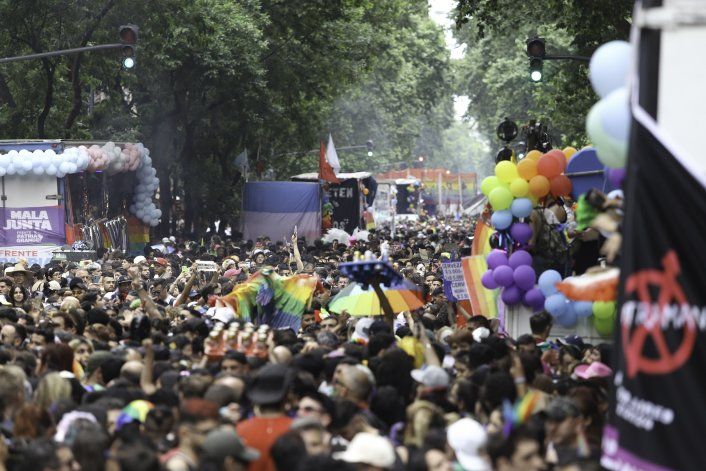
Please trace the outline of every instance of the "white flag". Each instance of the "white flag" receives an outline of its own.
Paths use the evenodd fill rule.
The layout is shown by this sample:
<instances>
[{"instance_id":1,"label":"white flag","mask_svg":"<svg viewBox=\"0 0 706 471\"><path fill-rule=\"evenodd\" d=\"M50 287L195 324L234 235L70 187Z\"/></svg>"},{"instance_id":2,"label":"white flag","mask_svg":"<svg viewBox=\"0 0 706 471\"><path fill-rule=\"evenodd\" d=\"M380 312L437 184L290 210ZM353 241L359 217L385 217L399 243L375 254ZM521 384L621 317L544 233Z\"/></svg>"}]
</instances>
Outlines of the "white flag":
<instances>
[{"instance_id":1,"label":"white flag","mask_svg":"<svg viewBox=\"0 0 706 471\"><path fill-rule=\"evenodd\" d=\"M245 149L235 158L233 163L238 167L240 172L247 182L249 168L249 164L248 160L247 149Z\"/></svg>"},{"instance_id":2,"label":"white flag","mask_svg":"<svg viewBox=\"0 0 706 471\"><path fill-rule=\"evenodd\" d=\"M333 169L336 174L338 174L341 168L339 160L332 138L331 134L329 134L328 142L326 152L326 159L329 164Z\"/></svg>"}]
</instances>

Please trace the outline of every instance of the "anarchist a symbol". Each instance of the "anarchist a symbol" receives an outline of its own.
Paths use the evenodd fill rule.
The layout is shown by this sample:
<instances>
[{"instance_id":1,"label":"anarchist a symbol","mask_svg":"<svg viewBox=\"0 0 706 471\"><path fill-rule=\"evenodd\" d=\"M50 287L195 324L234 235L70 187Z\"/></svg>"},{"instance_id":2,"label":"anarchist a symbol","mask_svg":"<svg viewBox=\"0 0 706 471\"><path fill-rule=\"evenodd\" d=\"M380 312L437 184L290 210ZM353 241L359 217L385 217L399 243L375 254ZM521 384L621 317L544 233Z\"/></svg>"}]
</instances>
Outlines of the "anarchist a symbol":
<instances>
[{"instance_id":1,"label":"anarchist a symbol","mask_svg":"<svg viewBox=\"0 0 706 471\"><path fill-rule=\"evenodd\" d=\"M662 329L662 318L665 306L673 303L682 306L687 304L687 299L677 279L680 272L680 266L675 250L669 250L662 259L663 271L652 269L642 270L634 273L627 279L625 287L626 294L635 293L639 301L649 311L648 322L643 322L630 333L632 325L621 321L624 355L626 360L628 377L633 377L639 372L656 375L670 373L681 367L691 356L695 343L697 331L694 319L687 316L683 329L683 335L680 346L673 353L669 348ZM645 341L651 337L659 356L656 358L644 356ZM659 293L656 303L652 301L649 289L649 285L659 287ZM652 309L654 304L659 307L656 313Z\"/></svg>"}]
</instances>

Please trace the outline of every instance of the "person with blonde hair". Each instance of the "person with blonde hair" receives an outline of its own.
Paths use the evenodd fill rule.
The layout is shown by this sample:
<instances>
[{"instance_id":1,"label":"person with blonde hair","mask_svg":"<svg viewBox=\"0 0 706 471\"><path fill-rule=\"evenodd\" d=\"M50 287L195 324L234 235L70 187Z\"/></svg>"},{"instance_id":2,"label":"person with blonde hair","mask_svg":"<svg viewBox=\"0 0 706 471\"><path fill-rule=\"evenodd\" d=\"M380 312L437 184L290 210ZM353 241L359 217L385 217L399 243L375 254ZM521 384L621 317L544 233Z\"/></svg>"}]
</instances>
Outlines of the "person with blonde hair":
<instances>
[{"instance_id":1,"label":"person with blonde hair","mask_svg":"<svg viewBox=\"0 0 706 471\"><path fill-rule=\"evenodd\" d=\"M66 296L63 300L60 306L60 312L64 312L68 313L72 309L80 309L80 301L76 297L70 296Z\"/></svg>"},{"instance_id":2,"label":"person with blonde hair","mask_svg":"<svg viewBox=\"0 0 706 471\"><path fill-rule=\"evenodd\" d=\"M72 391L70 382L66 379L62 377L60 373L54 372L47 374L40 380L36 391L34 395L34 401L37 406L45 410L54 404L62 400L71 399L71 393Z\"/></svg>"}]
</instances>

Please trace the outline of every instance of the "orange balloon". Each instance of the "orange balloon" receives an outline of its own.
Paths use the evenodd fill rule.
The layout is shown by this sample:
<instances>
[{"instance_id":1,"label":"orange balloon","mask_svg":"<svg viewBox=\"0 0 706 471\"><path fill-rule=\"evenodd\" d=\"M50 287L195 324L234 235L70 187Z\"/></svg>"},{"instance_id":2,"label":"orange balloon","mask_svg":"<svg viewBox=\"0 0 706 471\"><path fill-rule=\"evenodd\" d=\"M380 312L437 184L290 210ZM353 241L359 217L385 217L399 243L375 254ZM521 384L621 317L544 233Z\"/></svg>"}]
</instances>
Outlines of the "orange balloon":
<instances>
[{"instance_id":1,"label":"orange balloon","mask_svg":"<svg viewBox=\"0 0 706 471\"><path fill-rule=\"evenodd\" d=\"M536 150L531 150L526 154L525 159L533 160L534 161L538 161L542 154L540 151Z\"/></svg>"},{"instance_id":2,"label":"orange balloon","mask_svg":"<svg viewBox=\"0 0 706 471\"><path fill-rule=\"evenodd\" d=\"M520 177L528 181L537 174L537 162L530 159L526 158L517 163L517 171Z\"/></svg>"},{"instance_id":3,"label":"orange balloon","mask_svg":"<svg viewBox=\"0 0 706 471\"><path fill-rule=\"evenodd\" d=\"M555 177L550 181L550 190L552 195L556 197L559 196L568 196L572 189L572 182L567 176L562 174Z\"/></svg>"},{"instance_id":4,"label":"orange balloon","mask_svg":"<svg viewBox=\"0 0 706 471\"><path fill-rule=\"evenodd\" d=\"M550 182L545 176L541 175L536 175L530 180L529 185L531 194L538 198L544 197L549 193L550 189Z\"/></svg>"},{"instance_id":5,"label":"orange balloon","mask_svg":"<svg viewBox=\"0 0 706 471\"><path fill-rule=\"evenodd\" d=\"M537 163L537 170L539 175L542 175L548 179L552 179L562 173L563 169L561 165L558 161L553 155L546 154L541 157Z\"/></svg>"},{"instance_id":6,"label":"orange balloon","mask_svg":"<svg viewBox=\"0 0 706 471\"><path fill-rule=\"evenodd\" d=\"M550 151L545 155L548 155L557 160L557 163L561 166L562 172L566 169L567 161L565 156L562 151L555 149Z\"/></svg>"}]
</instances>

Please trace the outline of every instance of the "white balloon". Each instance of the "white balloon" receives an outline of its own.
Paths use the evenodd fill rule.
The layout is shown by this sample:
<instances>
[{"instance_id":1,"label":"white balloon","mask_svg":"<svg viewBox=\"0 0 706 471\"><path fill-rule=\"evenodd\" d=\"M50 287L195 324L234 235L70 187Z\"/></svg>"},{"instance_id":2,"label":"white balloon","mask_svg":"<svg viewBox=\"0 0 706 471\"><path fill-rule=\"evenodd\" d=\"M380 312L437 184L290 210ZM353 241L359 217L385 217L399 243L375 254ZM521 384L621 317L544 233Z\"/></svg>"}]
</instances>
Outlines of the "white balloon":
<instances>
[{"instance_id":1,"label":"white balloon","mask_svg":"<svg viewBox=\"0 0 706 471\"><path fill-rule=\"evenodd\" d=\"M595 51L590 60L589 67L589 77L592 85L595 91L601 98L605 97L613 91L626 85L630 68L632 48L628 42L624 41L612 41L602 45Z\"/></svg>"},{"instance_id":2,"label":"white balloon","mask_svg":"<svg viewBox=\"0 0 706 471\"><path fill-rule=\"evenodd\" d=\"M11 163L6 167L7 175L13 175L15 174L17 170L14 164L15 163Z\"/></svg>"},{"instance_id":3,"label":"white balloon","mask_svg":"<svg viewBox=\"0 0 706 471\"><path fill-rule=\"evenodd\" d=\"M26 169L24 167L21 167L17 168L16 174L22 176L26 175L28 173Z\"/></svg>"},{"instance_id":4,"label":"white balloon","mask_svg":"<svg viewBox=\"0 0 706 471\"><path fill-rule=\"evenodd\" d=\"M31 159L27 158L26 160L20 162L23 170L25 174L31 171L33 167L33 163Z\"/></svg>"},{"instance_id":5,"label":"white balloon","mask_svg":"<svg viewBox=\"0 0 706 471\"><path fill-rule=\"evenodd\" d=\"M7 172L8 171L4 168L0 168L0 177L5 176Z\"/></svg>"},{"instance_id":6,"label":"white balloon","mask_svg":"<svg viewBox=\"0 0 706 471\"><path fill-rule=\"evenodd\" d=\"M57 173L57 169L55 165L51 164L46 168L46 171L47 175L56 175Z\"/></svg>"},{"instance_id":7,"label":"white balloon","mask_svg":"<svg viewBox=\"0 0 706 471\"><path fill-rule=\"evenodd\" d=\"M51 159L55 158L57 154L56 153L53 149L49 149L44 152L46 160L47 159Z\"/></svg>"},{"instance_id":8,"label":"white balloon","mask_svg":"<svg viewBox=\"0 0 706 471\"><path fill-rule=\"evenodd\" d=\"M33 170L32 170L35 175L40 175L44 174L44 169L41 165L33 168Z\"/></svg>"}]
</instances>

